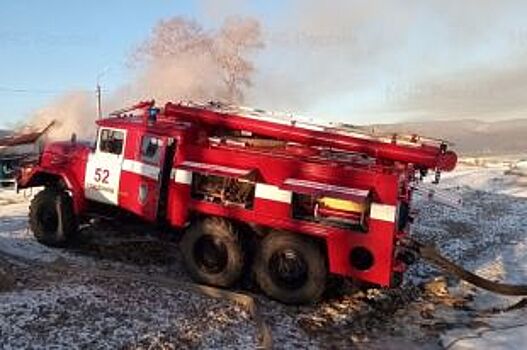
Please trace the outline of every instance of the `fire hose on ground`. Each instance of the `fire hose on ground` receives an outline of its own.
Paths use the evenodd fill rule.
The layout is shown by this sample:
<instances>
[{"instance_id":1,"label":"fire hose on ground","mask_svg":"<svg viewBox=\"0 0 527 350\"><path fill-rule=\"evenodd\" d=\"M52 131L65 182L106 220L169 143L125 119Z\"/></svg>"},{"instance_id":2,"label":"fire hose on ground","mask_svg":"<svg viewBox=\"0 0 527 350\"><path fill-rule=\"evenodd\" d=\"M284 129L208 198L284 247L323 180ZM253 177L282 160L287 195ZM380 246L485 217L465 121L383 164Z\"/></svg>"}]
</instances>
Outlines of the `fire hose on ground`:
<instances>
[{"instance_id":1,"label":"fire hose on ground","mask_svg":"<svg viewBox=\"0 0 527 350\"><path fill-rule=\"evenodd\" d=\"M410 238L406 238L403 243L404 247L416 253L420 257L450 274L479 288L498 294L509 296L527 296L527 285L515 285L495 282L477 275L465 269L459 265L446 258L432 245L427 245Z\"/></svg>"}]
</instances>

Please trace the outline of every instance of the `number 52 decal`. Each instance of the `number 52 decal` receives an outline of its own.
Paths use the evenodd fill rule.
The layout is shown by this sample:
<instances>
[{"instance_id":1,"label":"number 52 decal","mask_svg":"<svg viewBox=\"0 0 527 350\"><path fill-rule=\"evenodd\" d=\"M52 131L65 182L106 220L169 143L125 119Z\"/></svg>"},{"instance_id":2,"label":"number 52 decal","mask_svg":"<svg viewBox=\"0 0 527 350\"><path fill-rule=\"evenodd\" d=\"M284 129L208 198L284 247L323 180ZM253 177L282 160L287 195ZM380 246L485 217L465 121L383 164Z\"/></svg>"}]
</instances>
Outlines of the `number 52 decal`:
<instances>
[{"instance_id":1,"label":"number 52 decal","mask_svg":"<svg viewBox=\"0 0 527 350\"><path fill-rule=\"evenodd\" d=\"M108 184L108 178L110 174L108 169L96 168L95 172L94 177L95 182L99 182L104 184Z\"/></svg>"}]
</instances>

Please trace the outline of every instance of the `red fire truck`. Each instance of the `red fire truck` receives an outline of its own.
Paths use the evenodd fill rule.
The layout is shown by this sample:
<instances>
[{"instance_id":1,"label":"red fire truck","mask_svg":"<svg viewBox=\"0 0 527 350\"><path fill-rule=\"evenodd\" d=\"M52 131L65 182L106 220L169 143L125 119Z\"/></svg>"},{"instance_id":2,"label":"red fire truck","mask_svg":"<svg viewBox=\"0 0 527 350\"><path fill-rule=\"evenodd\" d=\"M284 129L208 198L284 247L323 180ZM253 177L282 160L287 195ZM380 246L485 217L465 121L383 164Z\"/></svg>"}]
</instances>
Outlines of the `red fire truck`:
<instances>
[{"instance_id":1,"label":"red fire truck","mask_svg":"<svg viewBox=\"0 0 527 350\"><path fill-rule=\"evenodd\" d=\"M315 124L306 119L281 116L259 110L216 104L168 103L162 108L156 108L153 102L143 102L98 121L98 135L95 147L74 141L49 143L42 153L38 164L24 168L18 178L18 188L45 186L32 201L30 209L30 226L39 242L52 246L65 246L76 233L78 222L94 207L109 206L133 213L146 222L162 224L181 239L179 244L186 267L193 279L201 283L229 288L246 273L252 273L259 287L269 296L286 303L302 303L317 300L324 291L328 275L334 274L383 286L393 286L399 284L409 259L398 243L408 233L412 215L410 208L413 185L429 170L434 171L438 180L441 171L450 171L455 167L457 158L444 142L414 136L375 136L353 128L329 124Z\"/></svg>"}]
</instances>

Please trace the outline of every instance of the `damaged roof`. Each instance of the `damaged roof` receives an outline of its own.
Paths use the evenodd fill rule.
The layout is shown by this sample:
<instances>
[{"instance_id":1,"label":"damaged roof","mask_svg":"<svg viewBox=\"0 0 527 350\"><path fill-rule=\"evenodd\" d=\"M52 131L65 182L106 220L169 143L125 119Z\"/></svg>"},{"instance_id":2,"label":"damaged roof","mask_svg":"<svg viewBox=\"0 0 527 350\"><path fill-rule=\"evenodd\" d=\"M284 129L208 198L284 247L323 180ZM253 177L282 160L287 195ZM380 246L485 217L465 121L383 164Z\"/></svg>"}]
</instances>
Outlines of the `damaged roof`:
<instances>
[{"instance_id":1,"label":"damaged roof","mask_svg":"<svg viewBox=\"0 0 527 350\"><path fill-rule=\"evenodd\" d=\"M0 139L0 147L9 147L33 143L37 142L39 138L45 134L54 125L55 121L53 121L40 131L34 131L23 133L17 133L6 136Z\"/></svg>"},{"instance_id":2,"label":"damaged roof","mask_svg":"<svg viewBox=\"0 0 527 350\"><path fill-rule=\"evenodd\" d=\"M33 143L37 141L42 135L42 133L38 132L34 132L32 133L23 134L17 135L13 135L0 139L0 147L7 147L20 145Z\"/></svg>"}]
</instances>

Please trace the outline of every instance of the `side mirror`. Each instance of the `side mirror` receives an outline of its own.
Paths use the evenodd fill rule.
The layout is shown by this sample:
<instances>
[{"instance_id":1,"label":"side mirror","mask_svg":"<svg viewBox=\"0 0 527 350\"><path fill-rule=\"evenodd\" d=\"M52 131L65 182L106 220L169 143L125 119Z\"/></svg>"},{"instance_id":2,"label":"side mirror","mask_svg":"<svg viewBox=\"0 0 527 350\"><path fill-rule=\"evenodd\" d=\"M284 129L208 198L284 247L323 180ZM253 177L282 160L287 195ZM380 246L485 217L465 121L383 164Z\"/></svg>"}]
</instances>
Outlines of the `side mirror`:
<instances>
[{"instance_id":1,"label":"side mirror","mask_svg":"<svg viewBox=\"0 0 527 350\"><path fill-rule=\"evenodd\" d=\"M77 141L77 137L76 133L72 133L71 136L71 140L70 138L71 143L76 143Z\"/></svg>"}]
</instances>

